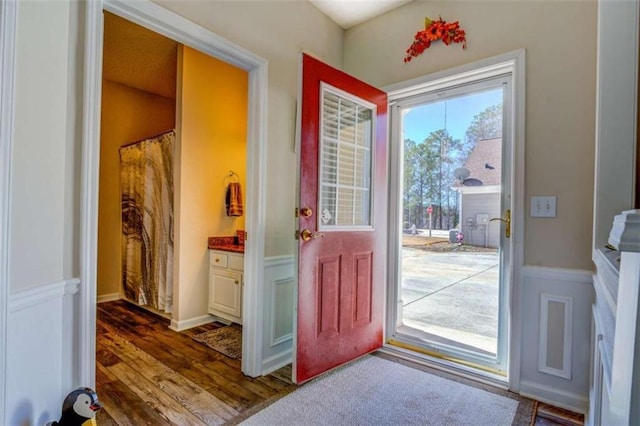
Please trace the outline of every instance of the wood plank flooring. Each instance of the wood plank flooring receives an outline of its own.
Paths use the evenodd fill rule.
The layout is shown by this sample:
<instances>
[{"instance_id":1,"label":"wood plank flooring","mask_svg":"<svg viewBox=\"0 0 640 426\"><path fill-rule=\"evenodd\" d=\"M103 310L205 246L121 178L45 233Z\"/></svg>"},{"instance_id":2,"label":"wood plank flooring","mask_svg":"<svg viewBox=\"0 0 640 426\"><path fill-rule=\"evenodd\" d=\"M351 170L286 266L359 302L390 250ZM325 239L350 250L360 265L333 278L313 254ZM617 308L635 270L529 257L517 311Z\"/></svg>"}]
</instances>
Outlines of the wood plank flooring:
<instances>
[{"instance_id":1,"label":"wood plank flooring","mask_svg":"<svg viewBox=\"0 0 640 426\"><path fill-rule=\"evenodd\" d=\"M294 390L296 386L292 384L290 365L267 376L253 379L241 374L240 360L234 360L192 340L192 335L222 326L215 323L178 333L169 329L169 320L125 301L99 303L97 310L96 390L104 408L97 413L97 425L105 426L175 425L179 426L233 424L265 404ZM533 424L541 426L583 424L583 417L545 404L539 404Z\"/></svg>"},{"instance_id":2,"label":"wood plank flooring","mask_svg":"<svg viewBox=\"0 0 640 426\"><path fill-rule=\"evenodd\" d=\"M97 310L96 390L104 408L98 412L96 421L100 425L217 425L230 422L250 409L294 390L296 386L290 382L291 370L285 368L271 375L253 379L241 374L240 360L231 359L192 340L192 335L221 326L215 323L178 333L168 329L170 321L124 301L117 301L99 304Z\"/></svg>"}]
</instances>

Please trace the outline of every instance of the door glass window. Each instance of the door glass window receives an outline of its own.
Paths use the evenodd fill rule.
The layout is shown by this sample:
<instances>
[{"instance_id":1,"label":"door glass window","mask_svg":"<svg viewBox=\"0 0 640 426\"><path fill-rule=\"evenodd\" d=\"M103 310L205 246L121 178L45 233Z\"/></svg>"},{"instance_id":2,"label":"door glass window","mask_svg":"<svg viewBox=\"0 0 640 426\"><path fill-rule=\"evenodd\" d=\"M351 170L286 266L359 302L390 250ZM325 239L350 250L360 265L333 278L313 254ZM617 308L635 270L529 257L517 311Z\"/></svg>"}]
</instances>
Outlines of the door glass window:
<instances>
[{"instance_id":1,"label":"door glass window","mask_svg":"<svg viewBox=\"0 0 640 426\"><path fill-rule=\"evenodd\" d=\"M349 96L327 86L323 86L322 91L321 127L320 136L320 170L319 229L371 227L372 222L371 213L371 202L372 190L371 186L373 123L376 108L363 101Z\"/></svg>"}]
</instances>

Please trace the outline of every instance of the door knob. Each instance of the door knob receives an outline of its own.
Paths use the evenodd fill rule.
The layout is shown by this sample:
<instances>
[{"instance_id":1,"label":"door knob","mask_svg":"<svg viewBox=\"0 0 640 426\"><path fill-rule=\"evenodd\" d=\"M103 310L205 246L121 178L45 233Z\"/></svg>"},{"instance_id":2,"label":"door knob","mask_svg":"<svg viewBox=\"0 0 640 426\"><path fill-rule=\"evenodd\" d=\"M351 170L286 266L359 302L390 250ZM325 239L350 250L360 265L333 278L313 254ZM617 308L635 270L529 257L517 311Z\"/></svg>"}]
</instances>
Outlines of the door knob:
<instances>
[{"instance_id":1,"label":"door knob","mask_svg":"<svg viewBox=\"0 0 640 426\"><path fill-rule=\"evenodd\" d=\"M304 241L309 241L312 239L325 237L323 233L313 233L308 229L304 229L301 231L297 231L297 236Z\"/></svg>"},{"instance_id":2,"label":"door knob","mask_svg":"<svg viewBox=\"0 0 640 426\"><path fill-rule=\"evenodd\" d=\"M499 221L504 223L505 225L505 236L506 238L510 238L511 230L510 232L511 220L511 212L508 208L505 212L505 218L492 218L491 217L490 222L495 221Z\"/></svg>"}]
</instances>

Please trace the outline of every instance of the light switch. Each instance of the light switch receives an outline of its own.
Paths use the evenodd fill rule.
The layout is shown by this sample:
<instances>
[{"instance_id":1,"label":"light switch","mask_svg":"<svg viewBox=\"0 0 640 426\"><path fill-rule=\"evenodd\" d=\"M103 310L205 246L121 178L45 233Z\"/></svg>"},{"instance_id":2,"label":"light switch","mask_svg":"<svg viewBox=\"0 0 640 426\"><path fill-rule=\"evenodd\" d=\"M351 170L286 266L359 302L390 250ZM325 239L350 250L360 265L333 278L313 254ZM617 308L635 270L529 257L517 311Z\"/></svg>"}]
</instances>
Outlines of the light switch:
<instances>
[{"instance_id":1,"label":"light switch","mask_svg":"<svg viewBox=\"0 0 640 426\"><path fill-rule=\"evenodd\" d=\"M556 217L556 196L531 196L531 217Z\"/></svg>"}]
</instances>

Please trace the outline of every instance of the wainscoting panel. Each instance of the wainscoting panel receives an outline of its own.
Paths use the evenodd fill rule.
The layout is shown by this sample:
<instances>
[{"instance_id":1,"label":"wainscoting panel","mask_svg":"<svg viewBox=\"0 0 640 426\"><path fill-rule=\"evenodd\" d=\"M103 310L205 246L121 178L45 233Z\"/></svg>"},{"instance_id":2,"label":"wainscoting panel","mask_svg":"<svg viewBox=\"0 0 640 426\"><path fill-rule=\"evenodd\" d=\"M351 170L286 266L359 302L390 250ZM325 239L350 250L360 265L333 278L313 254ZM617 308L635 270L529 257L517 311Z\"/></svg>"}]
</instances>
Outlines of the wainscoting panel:
<instances>
[{"instance_id":1,"label":"wainscoting panel","mask_svg":"<svg viewBox=\"0 0 640 426\"><path fill-rule=\"evenodd\" d=\"M278 256L265 258L264 277L264 301L265 311L263 327L262 364L262 374L267 374L291 362L292 354L294 302L293 298L295 281L294 270L294 256Z\"/></svg>"},{"instance_id":2,"label":"wainscoting panel","mask_svg":"<svg viewBox=\"0 0 640 426\"><path fill-rule=\"evenodd\" d=\"M522 300L523 314L521 382L520 391L523 395L582 413L586 412L588 404L590 365L591 325L591 311L594 297L592 271L526 266L523 269L523 295Z\"/></svg>"},{"instance_id":3,"label":"wainscoting panel","mask_svg":"<svg viewBox=\"0 0 640 426\"><path fill-rule=\"evenodd\" d=\"M6 418L9 425L42 425L49 421L58 419L63 398L69 391L78 386L74 365L77 365L79 354L77 350L77 321L75 321L79 280L72 279L39 286L11 295L9 299L9 306L7 346L11 348L7 356L6 394Z\"/></svg>"},{"instance_id":4,"label":"wainscoting panel","mask_svg":"<svg viewBox=\"0 0 640 426\"><path fill-rule=\"evenodd\" d=\"M571 380L572 324L572 309L573 299L569 297L564 297L541 293L540 298L540 330L538 364L538 372L553 375Z\"/></svg>"}]
</instances>

